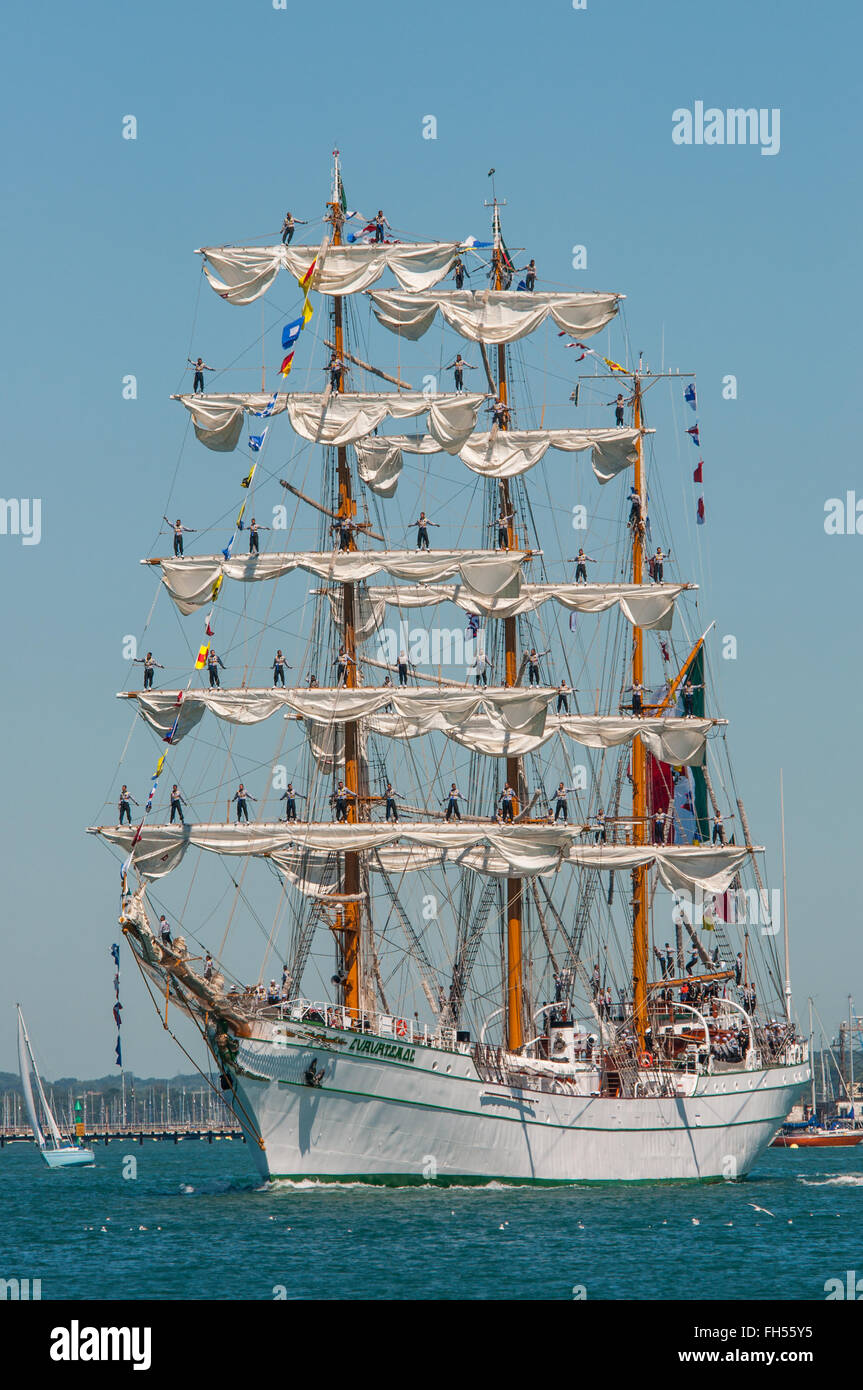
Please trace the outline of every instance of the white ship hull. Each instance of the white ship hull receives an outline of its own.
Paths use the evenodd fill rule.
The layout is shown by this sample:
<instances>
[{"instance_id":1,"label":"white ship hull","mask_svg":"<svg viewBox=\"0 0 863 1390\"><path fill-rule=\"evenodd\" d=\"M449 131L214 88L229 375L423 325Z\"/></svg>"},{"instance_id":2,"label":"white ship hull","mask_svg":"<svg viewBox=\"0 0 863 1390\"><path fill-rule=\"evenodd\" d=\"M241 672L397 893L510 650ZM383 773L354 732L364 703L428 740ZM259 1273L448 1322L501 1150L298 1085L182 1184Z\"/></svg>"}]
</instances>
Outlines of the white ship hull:
<instances>
[{"instance_id":1,"label":"white ship hull","mask_svg":"<svg viewBox=\"0 0 863 1390\"><path fill-rule=\"evenodd\" d=\"M743 1177L772 1138L809 1081L809 1063L685 1077L690 1096L611 1098L550 1093L482 1080L469 1053L384 1043L389 1057L358 1055L356 1036L332 1031L310 1042L277 1025L278 1035L241 1041L232 1073L238 1112L262 1175L272 1178L408 1183L500 1181L522 1183L615 1182L729 1179ZM324 1073L319 1085L310 1085L305 1074L313 1062Z\"/></svg>"}]
</instances>

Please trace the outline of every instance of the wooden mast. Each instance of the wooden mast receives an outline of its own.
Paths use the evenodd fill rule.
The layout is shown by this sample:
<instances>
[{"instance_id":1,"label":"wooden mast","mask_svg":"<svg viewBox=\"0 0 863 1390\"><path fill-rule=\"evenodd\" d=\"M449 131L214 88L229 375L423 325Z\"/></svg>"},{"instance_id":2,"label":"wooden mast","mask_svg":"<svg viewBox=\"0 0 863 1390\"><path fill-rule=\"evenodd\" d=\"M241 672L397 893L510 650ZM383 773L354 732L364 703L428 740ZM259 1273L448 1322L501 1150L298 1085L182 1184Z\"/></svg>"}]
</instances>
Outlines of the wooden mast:
<instances>
[{"instance_id":1,"label":"wooden mast","mask_svg":"<svg viewBox=\"0 0 863 1390\"><path fill-rule=\"evenodd\" d=\"M639 1053L644 1052L647 1023L648 934L647 867L641 866L632 871L633 947L632 979L633 983L633 1024ZM634 841L636 845L645 843L647 819L647 758L642 739L634 738L631 752ZM640 519L632 528L632 584L643 584L644 538L643 524ZM636 625L633 629L632 671L632 686L644 685L644 650L642 629ZM636 444L635 490L644 502L642 436L639 432ZM642 402L640 373L634 373L634 427L640 431L642 426Z\"/></svg>"},{"instance_id":2,"label":"wooden mast","mask_svg":"<svg viewBox=\"0 0 863 1390\"><path fill-rule=\"evenodd\" d=\"M350 898L343 906L336 923L342 934L344 979L343 986L343 1003L347 1008L358 1011L363 1007L360 962L361 908L359 896L361 889L360 856L356 851L346 851L344 857L344 893ZM359 727L355 720L344 723L345 759L345 787L355 795L348 800L347 816L350 824L358 819L360 788ZM349 658L346 675L346 686L354 689L357 684L357 659L355 617L355 584L343 583L343 643ZM338 468L338 518L352 518L356 512L346 448L341 446L337 448ZM335 149L333 192L331 207L334 246L340 245L343 216L340 193L339 151ZM342 298L337 294L333 297L335 352L342 361L344 348ZM339 391L344 392L344 373L339 376ZM350 549L357 548L351 532Z\"/></svg>"},{"instance_id":3,"label":"wooden mast","mask_svg":"<svg viewBox=\"0 0 863 1390\"><path fill-rule=\"evenodd\" d=\"M506 1021L506 1044L509 1051L520 1051L524 1042L523 890L521 878L507 878L507 952L506 973L507 991L505 1017ZM515 686L518 676L517 621L514 616L504 619L505 655L505 686ZM498 202L495 197L493 208L494 226L493 249L494 282L497 292L502 289L502 245ZM507 757L507 780L515 793L514 815L518 815L520 808L518 797L520 789L521 760L517 757ZM505 344L499 344L497 348L498 397L504 405L508 404ZM509 515L512 511L509 479L503 478L500 484L502 510ZM507 525L509 550L518 549L514 519L511 515ZM501 420L500 429L508 428L506 422Z\"/></svg>"}]
</instances>

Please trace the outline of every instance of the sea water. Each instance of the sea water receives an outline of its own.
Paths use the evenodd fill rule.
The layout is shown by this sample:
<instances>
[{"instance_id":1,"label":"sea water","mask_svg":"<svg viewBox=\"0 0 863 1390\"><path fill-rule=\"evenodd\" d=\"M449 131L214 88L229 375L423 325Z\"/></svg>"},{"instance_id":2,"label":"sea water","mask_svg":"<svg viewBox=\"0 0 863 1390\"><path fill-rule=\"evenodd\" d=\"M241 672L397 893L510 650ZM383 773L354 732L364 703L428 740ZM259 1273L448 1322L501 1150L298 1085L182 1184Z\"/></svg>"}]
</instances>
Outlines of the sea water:
<instances>
[{"instance_id":1,"label":"sea water","mask_svg":"<svg viewBox=\"0 0 863 1390\"><path fill-rule=\"evenodd\" d=\"M745 1182L677 1185L525 1187L374 1188L357 1184L261 1183L242 1142L187 1139L177 1144L155 1141L97 1143L95 1168L49 1172L31 1144L16 1143L0 1151L0 1279L39 1280L41 1299L560 1299L821 1299L852 1271L863 1278L863 1149L768 1150Z\"/></svg>"}]
</instances>

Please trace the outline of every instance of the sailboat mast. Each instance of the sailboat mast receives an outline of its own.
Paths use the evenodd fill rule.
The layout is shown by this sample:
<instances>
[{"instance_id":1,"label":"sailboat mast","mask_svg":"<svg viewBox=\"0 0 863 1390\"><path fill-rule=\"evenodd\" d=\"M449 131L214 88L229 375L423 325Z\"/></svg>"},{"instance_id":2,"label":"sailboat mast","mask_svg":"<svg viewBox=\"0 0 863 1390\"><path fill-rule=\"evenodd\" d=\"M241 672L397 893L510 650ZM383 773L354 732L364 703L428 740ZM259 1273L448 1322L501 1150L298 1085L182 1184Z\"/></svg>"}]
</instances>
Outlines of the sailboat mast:
<instances>
[{"instance_id":1,"label":"sailboat mast","mask_svg":"<svg viewBox=\"0 0 863 1390\"><path fill-rule=\"evenodd\" d=\"M784 795L783 772L780 768L780 812L782 851L783 911L784 962L785 977L784 986L786 1019L790 1024L792 1020L792 996L790 972L790 954L789 921L787 889L786 854L784 804Z\"/></svg>"},{"instance_id":2,"label":"sailboat mast","mask_svg":"<svg viewBox=\"0 0 863 1390\"><path fill-rule=\"evenodd\" d=\"M811 1086L811 1107L813 1115L816 1113L816 1077L814 1063L813 1001L810 995L808 1002L809 1024L809 1051Z\"/></svg>"},{"instance_id":3,"label":"sailboat mast","mask_svg":"<svg viewBox=\"0 0 863 1390\"><path fill-rule=\"evenodd\" d=\"M343 954L343 1003L347 1008L358 1011L362 1008L360 961L360 889L361 873L360 854L346 850L344 858L344 892L347 898L337 919L342 938ZM358 726L357 721L347 721L344 726L345 762L345 785L354 795L348 802L348 821L353 824L358 818L361 792ZM348 655L346 685L355 689L357 682L357 661L355 615L355 584L343 583L343 644ZM338 470L338 517L350 519L356 513L346 447L340 445L337 450ZM342 216L339 151L335 150L331 209L334 247L341 245ZM333 299L335 355L343 361L344 340L342 297L336 294ZM339 391L344 392L344 373L339 374ZM350 549L356 549L354 535L350 533Z\"/></svg>"},{"instance_id":4,"label":"sailboat mast","mask_svg":"<svg viewBox=\"0 0 863 1390\"><path fill-rule=\"evenodd\" d=\"M644 865L632 870L633 950L632 978L633 990L633 1025L639 1052L644 1052L647 1021L648 917L647 871ZM632 741L631 763L632 771L633 837L635 845L645 843L647 808L647 766L646 751L640 737ZM644 671L643 630L637 624L633 629L632 670L632 686L643 685ZM640 525L634 524L632 528L632 584L643 584L643 533ZM642 512L646 514L644 502L642 434L637 437L634 487L642 500ZM641 376L636 372L634 376L634 427L640 431L642 426Z\"/></svg>"},{"instance_id":5,"label":"sailboat mast","mask_svg":"<svg viewBox=\"0 0 863 1390\"><path fill-rule=\"evenodd\" d=\"M523 898L521 878L507 878L506 1044L509 1051L519 1051L524 1044ZM518 676L517 622L515 617L504 618L505 662L505 686L515 686ZM493 212L493 261L495 290L500 291L503 283L502 264L503 259L499 207L495 197ZM501 480L500 493L502 510L509 518L507 525L507 543L510 550L517 549L516 535L508 478ZM521 760L517 757L507 757L507 780L515 793L514 815L519 813ZM498 397L505 406L508 402L505 344L499 344L497 349ZM507 428L505 420L500 422L500 428Z\"/></svg>"}]
</instances>

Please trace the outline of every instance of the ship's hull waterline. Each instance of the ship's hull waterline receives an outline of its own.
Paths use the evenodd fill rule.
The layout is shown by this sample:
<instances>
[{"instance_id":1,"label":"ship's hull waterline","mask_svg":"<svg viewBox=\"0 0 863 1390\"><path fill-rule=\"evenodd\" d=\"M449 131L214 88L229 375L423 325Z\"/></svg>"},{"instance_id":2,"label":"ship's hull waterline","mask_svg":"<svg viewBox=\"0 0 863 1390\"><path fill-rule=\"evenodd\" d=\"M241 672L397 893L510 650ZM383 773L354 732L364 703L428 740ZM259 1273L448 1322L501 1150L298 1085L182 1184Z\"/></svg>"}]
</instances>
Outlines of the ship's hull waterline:
<instances>
[{"instance_id":1,"label":"ship's hull waterline","mask_svg":"<svg viewBox=\"0 0 863 1390\"><path fill-rule=\"evenodd\" d=\"M263 1177L394 1184L503 1182L543 1184L583 1182L702 1181L742 1178L768 1144L809 1082L809 1063L691 1077L692 1096L615 1098L555 1094L482 1080L469 1054L388 1044L389 1057L361 1055L348 1050L352 1039L334 1034L314 1042L259 1038L241 1041L232 1074L237 1110ZM321 1084L309 1084L307 1074L314 1065Z\"/></svg>"}]
</instances>

